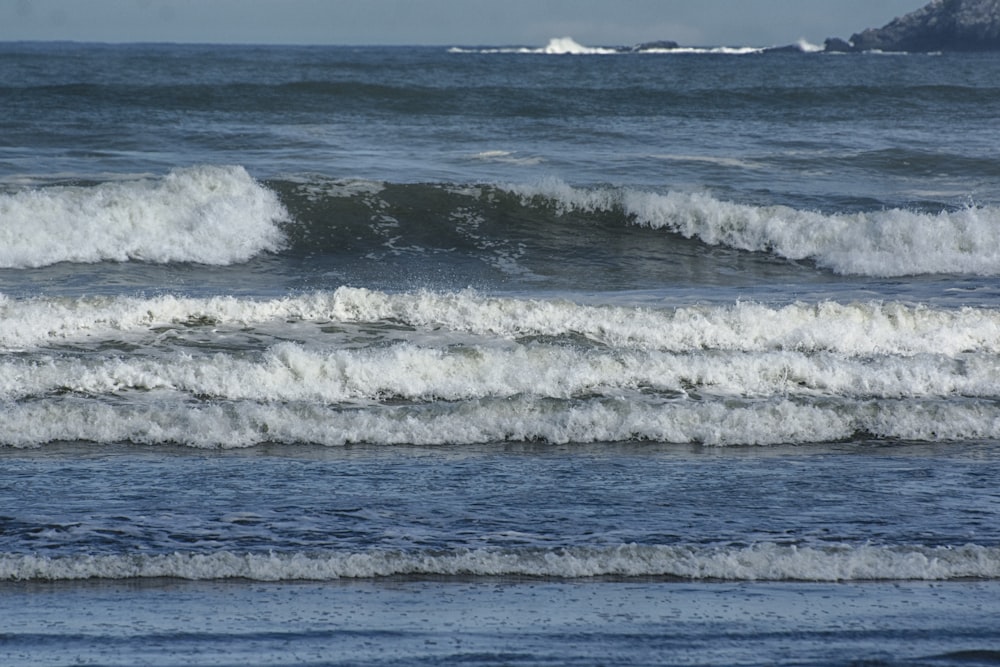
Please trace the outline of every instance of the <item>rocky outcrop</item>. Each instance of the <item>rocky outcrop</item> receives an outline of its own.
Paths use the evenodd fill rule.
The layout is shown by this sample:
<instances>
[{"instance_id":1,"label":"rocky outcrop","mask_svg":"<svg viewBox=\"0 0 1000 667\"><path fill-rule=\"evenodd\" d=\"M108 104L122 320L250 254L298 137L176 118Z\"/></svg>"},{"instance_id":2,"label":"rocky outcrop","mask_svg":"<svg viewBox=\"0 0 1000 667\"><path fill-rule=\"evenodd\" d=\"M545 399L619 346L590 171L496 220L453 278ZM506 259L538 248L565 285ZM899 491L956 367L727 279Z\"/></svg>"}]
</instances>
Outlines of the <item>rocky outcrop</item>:
<instances>
[{"instance_id":1,"label":"rocky outcrop","mask_svg":"<svg viewBox=\"0 0 1000 667\"><path fill-rule=\"evenodd\" d=\"M679 44L677 42L670 40L660 40L658 41L648 42L642 43L630 48L629 51L640 52L656 51L667 50L671 50L679 48Z\"/></svg>"},{"instance_id":2,"label":"rocky outcrop","mask_svg":"<svg viewBox=\"0 0 1000 667\"><path fill-rule=\"evenodd\" d=\"M933 51L983 51L1000 50L1000 0L934 0L926 6L902 17L897 18L880 29L869 29L853 35L849 41L850 51L882 50L887 51L928 52ZM827 39L828 51L845 51L843 40Z\"/></svg>"},{"instance_id":3,"label":"rocky outcrop","mask_svg":"<svg viewBox=\"0 0 1000 667\"><path fill-rule=\"evenodd\" d=\"M827 52L836 52L841 53L846 52L850 52L855 50L851 43L839 38L827 38L825 41L824 50Z\"/></svg>"}]
</instances>

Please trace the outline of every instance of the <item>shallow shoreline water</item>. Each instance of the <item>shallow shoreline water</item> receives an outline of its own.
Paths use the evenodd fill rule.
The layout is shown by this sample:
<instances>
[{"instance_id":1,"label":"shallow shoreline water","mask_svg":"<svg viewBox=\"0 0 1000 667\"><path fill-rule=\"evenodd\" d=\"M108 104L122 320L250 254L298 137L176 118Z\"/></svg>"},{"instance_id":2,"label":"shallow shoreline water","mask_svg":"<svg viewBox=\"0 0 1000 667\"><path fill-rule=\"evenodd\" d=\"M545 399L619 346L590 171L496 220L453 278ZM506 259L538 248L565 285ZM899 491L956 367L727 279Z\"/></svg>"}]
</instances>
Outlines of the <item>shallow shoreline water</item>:
<instances>
[{"instance_id":1,"label":"shallow shoreline water","mask_svg":"<svg viewBox=\"0 0 1000 667\"><path fill-rule=\"evenodd\" d=\"M1000 586L997 582L825 584L650 582L646 581L452 580L393 577L385 580L291 584L157 580L140 582L2 583L0 657L5 664L200 665L353 665L454 664L558 665L767 664L996 665L1000 631L992 621Z\"/></svg>"},{"instance_id":2,"label":"shallow shoreline water","mask_svg":"<svg viewBox=\"0 0 1000 667\"><path fill-rule=\"evenodd\" d=\"M334 447L276 445L207 451L178 447L66 443L33 449L0 449L5 481L0 490L0 504L32 509L0 516L0 580L140 579L166 577L270 581L327 580L397 576L522 576L579 578L645 576L682 580L784 581L953 580L1000 577L996 514L1000 497L992 487L1000 457L990 443L897 443L864 442L752 447L685 446L656 443L500 443L430 447L377 445Z\"/></svg>"}]
</instances>

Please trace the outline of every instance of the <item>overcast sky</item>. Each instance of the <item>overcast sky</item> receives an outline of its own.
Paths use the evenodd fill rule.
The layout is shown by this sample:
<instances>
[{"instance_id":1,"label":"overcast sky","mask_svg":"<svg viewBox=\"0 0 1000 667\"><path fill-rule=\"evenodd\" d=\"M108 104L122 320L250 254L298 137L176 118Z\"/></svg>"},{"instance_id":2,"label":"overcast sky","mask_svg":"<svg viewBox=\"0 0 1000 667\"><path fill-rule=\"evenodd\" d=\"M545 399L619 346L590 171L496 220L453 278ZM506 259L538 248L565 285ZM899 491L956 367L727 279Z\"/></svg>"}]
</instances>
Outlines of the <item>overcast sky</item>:
<instances>
[{"instance_id":1,"label":"overcast sky","mask_svg":"<svg viewBox=\"0 0 1000 667\"><path fill-rule=\"evenodd\" d=\"M65 40L120 42L145 41L240 43L327 44L545 45L550 38L568 36L585 45L627 45L666 38L687 45L769 46L793 43L800 39L819 44L828 36L846 37L867 27L880 27L893 18L919 8L926 0L0 0L0 40Z\"/></svg>"}]
</instances>

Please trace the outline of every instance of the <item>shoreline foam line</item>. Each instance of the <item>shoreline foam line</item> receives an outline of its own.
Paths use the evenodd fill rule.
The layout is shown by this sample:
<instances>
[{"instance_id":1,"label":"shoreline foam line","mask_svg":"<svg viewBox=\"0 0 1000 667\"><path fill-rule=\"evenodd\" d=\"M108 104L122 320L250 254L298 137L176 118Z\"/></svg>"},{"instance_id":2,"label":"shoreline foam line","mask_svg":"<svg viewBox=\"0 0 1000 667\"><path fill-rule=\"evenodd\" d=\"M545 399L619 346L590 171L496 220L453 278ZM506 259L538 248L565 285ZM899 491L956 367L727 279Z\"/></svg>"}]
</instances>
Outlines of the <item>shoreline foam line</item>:
<instances>
[{"instance_id":1,"label":"shoreline foam line","mask_svg":"<svg viewBox=\"0 0 1000 667\"><path fill-rule=\"evenodd\" d=\"M91 579L119 580L126 579L174 578L194 580L239 579L258 581L320 581L408 576L480 577L517 576L565 579L585 579L599 577L658 577L697 581L785 581L818 582L1000 580L1000 548L970 544L944 547L859 545L800 546L765 543L744 547L678 546L624 544L619 546L510 550L484 549L408 553L393 551L302 553L241 553L226 551L199 553L52 556L0 553L0 581L61 581Z\"/></svg>"}]
</instances>

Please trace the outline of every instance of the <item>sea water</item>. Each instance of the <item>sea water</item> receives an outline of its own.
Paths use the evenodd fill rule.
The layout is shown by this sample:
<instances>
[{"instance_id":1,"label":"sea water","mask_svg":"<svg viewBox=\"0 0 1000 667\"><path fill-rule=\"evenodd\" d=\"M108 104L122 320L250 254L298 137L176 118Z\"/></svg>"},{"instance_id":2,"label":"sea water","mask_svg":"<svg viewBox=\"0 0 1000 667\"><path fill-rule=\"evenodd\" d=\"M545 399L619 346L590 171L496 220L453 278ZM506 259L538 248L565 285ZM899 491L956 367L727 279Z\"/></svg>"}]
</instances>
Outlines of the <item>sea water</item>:
<instances>
[{"instance_id":1,"label":"sea water","mask_svg":"<svg viewBox=\"0 0 1000 667\"><path fill-rule=\"evenodd\" d=\"M997 664L1000 638L1000 58L991 54L770 53L747 48L625 54L564 39L543 48L389 48L43 44L0 44L0 656L5 664L843 664Z\"/></svg>"}]
</instances>

